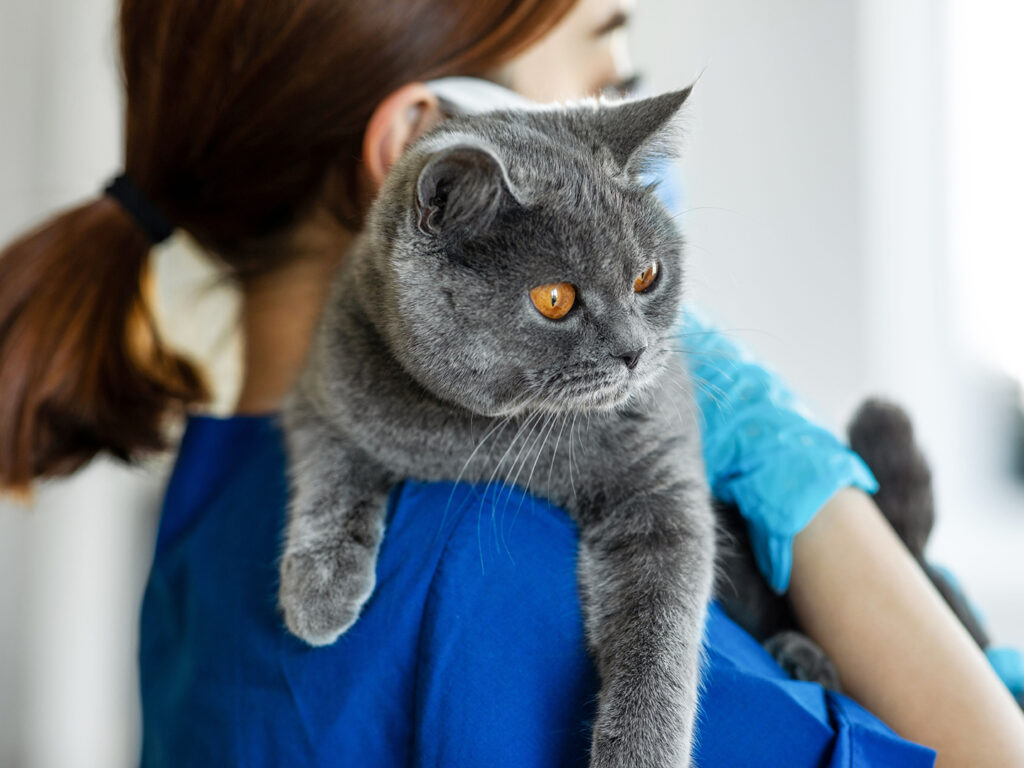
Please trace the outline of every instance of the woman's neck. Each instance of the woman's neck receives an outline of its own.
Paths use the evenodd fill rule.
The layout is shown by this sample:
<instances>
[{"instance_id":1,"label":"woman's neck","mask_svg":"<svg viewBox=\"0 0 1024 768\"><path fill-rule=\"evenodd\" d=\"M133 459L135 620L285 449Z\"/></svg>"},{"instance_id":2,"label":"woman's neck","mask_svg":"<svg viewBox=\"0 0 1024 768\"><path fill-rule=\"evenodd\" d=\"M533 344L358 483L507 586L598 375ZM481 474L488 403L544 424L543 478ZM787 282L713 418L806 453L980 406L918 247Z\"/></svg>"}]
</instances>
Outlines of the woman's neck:
<instances>
[{"instance_id":1,"label":"woman's neck","mask_svg":"<svg viewBox=\"0 0 1024 768\"><path fill-rule=\"evenodd\" d=\"M319 228L315 234L306 234L304 244L300 246L302 254L271 273L245 281L243 288L242 311L242 328L244 336L244 374L240 393L235 409L237 414L264 414L278 411L304 365L320 314L326 301L334 274L352 238L348 233Z\"/></svg>"}]
</instances>

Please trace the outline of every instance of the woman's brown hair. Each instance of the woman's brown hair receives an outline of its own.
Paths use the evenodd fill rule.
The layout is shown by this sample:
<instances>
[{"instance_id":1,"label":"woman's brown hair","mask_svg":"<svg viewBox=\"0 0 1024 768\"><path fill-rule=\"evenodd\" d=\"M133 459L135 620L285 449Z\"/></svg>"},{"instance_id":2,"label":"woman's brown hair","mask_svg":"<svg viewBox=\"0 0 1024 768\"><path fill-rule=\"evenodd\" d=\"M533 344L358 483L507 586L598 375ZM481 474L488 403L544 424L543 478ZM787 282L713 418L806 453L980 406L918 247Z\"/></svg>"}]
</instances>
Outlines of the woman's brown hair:
<instances>
[{"instance_id":1,"label":"woman's brown hair","mask_svg":"<svg viewBox=\"0 0 1024 768\"><path fill-rule=\"evenodd\" d=\"M358 228L362 213L355 183L364 129L378 102L406 82L450 74L484 74L542 36L569 10L575 0L386 0L123 0L120 15L121 54L125 92L125 170L150 201L238 275L265 272L289 256L286 248L272 247L315 203L332 166L346 181L338 214L350 228ZM163 446L164 417L206 397L202 375L193 365L162 345L144 294L150 242L136 222L111 197L101 196L55 217L14 241L0 255L0 488L26 489L36 477L70 473L104 449L125 460Z\"/></svg>"}]
</instances>

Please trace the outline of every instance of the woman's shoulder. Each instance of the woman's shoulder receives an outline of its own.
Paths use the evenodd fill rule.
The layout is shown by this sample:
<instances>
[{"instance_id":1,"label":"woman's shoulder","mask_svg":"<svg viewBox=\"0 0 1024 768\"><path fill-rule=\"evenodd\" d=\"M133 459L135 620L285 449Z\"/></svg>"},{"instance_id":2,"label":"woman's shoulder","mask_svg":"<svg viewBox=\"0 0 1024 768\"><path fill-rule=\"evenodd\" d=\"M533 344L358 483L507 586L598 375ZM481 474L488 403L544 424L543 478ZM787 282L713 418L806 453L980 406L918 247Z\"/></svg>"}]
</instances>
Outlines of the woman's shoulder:
<instances>
[{"instance_id":1,"label":"woman's shoulder","mask_svg":"<svg viewBox=\"0 0 1024 768\"><path fill-rule=\"evenodd\" d=\"M225 521L223 512L215 518L207 512L212 508L225 508L240 515L245 505L234 503L241 500L259 501L264 508L282 504L287 491L284 476L285 457L280 429L276 415L218 417L204 414L192 414L186 421L173 469L165 492L158 532L157 554L194 526Z\"/></svg>"}]
</instances>

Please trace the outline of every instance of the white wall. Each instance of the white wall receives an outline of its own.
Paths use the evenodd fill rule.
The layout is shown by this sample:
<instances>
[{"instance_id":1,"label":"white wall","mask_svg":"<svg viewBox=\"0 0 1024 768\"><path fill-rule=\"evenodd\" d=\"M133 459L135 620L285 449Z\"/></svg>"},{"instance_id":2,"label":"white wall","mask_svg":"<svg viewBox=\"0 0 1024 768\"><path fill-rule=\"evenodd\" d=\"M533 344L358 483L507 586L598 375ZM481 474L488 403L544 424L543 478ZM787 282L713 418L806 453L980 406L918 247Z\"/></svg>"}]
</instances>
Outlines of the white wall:
<instances>
[{"instance_id":1,"label":"white wall","mask_svg":"<svg viewBox=\"0 0 1024 768\"><path fill-rule=\"evenodd\" d=\"M864 351L857 319L863 317L862 276L859 263L856 15L854 4L795 0L767 3L739 0L675 3L664 1L639 4L635 51L653 92L674 87L702 73L692 98L692 118L683 163L688 196L684 226L689 236L693 295L725 328L733 331L776 367L827 416L844 412L859 392Z\"/></svg>"},{"instance_id":2,"label":"white wall","mask_svg":"<svg viewBox=\"0 0 1024 768\"><path fill-rule=\"evenodd\" d=\"M31 509L0 501L0 765L64 768L126 766L137 762L137 685L135 674L137 608L148 562L164 469L132 472L102 461L71 480L42 487ZM0 8L0 235L3 242L41 216L94 193L120 166L120 107L115 69L114 0L38 1L29 3L5 0Z\"/></svg>"},{"instance_id":3,"label":"white wall","mask_svg":"<svg viewBox=\"0 0 1024 768\"><path fill-rule=\"evenodd\" d=\"M964 468L961 514L951 519L937 544L940 551L965 563L964 576L972 592L977 594L997 636L1020 644L1024 633L1024 497L1020 464L1012 470L1013 452L1024 448L1020 424L1011 417L1021 409L1024 378L1024 344L1020 343L1024 319L1024 231L1019 224L1024 205L1024 105L1016 98L1024 65L1024 47L1020 46L1019 31L1024 25L1024 5L991 0L947 3L949 176L948 183L951 291L949 305L955 318L955 349L969 406L958 410L962 449L957 456Z\"/></svg>"},{"instance_id":4,"label":"white wall","mask_svg":"<svg viewBox=\"0 0 1024 768\"><path fill-rule=\"evenodd\" d=\"M169 468L166 457L134 470L100 460L74 478L42 485L31 508L0 500L0 765L46 768L108 768L138 763L139 723L136 657L138 610L148 569L162 491ZM115 0L0 0L0 242L4 243L38 219L96 194L121 167L122 137ZM233 294L224 288L210 288L216 274L191 251L187 239L178 237L155 252L160 317L173 317L166 334L213 370L219 383L214 409L222 413L232 400L239 367L239 340L231 324L237 307Z\"/></svg>"},{"instance_id":5,"label":"white wall","mask_svg":"<svg viewBox=\"0 0 1024 768\"><path fill-rule=\"evenodd\" d=\"M1006 395L963 346L964 320L953 290L967 279L999 281L992 272L978 273L982 261L991 268L995 257L977 258L974 250L982 243L999 254L1021 239L1015 219L989 215L953 248L952 231L967 202L973 212L1021 209L1019 147L1002 126L1020 124L1021 109L1009 97L1024 60L1010 39L1015 29L1003 3L964 4L917 0L823 3L816 0L649 0L638 4L635 56L653 91L668 90L701 75L693 96L690 135L682 165L689 193L684 224L691 243L692 296L726 328L782 373L826 424L841 429L860 400L878 392L907 406L934 467L940 518L931 545L932 557L952 567L987 615L997 641L1024 645L1024 559L1024 492L1007 478ZM977 183L979 159L996 167L1014 161L999 176L1017 180L1001 189ZM950 119L968 138L951 147ZM950 184L951 158L958 158L956 185ZM967 30L976 44L969 51L960 43ZM961 193L967 169L975 184ZM1004 292L1019 295L1020 286L1010 283Z\"/></svg>"}]
</instances>

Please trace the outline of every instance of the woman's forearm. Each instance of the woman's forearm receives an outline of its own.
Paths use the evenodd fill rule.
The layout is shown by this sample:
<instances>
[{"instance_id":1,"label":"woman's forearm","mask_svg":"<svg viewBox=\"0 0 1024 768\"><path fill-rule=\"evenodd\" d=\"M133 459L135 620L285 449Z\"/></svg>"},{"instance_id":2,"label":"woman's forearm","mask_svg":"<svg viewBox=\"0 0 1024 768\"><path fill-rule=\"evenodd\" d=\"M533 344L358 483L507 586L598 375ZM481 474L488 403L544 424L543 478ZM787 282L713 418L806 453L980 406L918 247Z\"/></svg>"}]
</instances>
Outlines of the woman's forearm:
<instances>
[{"instance_id":1,"label":"woman's forearm","mask_svg":"<svg viewBox=\"0 0 1024 768\"><path fill-rule=\"evenodd\" d=\"M1024 717L981 653L883 517L869 496L853 488L838 492L795 540L790 599L803 628L835 662L845 691L906 738L937 750L939 768L1002 766L1024 766Z\"/></svg>"}]
</instances>

